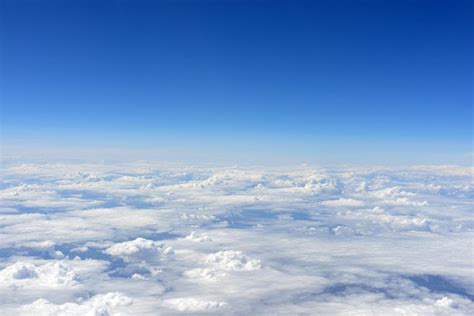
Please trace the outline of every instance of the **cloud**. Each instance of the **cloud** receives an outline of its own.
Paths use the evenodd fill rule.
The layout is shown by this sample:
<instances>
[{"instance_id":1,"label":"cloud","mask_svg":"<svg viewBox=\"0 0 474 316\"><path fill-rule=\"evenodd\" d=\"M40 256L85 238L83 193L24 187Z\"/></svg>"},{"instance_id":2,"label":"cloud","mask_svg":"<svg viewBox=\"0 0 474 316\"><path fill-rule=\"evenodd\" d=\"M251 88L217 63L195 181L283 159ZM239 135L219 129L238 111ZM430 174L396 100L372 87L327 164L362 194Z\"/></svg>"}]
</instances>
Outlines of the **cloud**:
<instances>
[{"instance_id":1,"label":"cloud","mask_svg":"<svg viewBox=\"0 0 474 316\"><path fill-rule=\"evenodd\" d=\"M213 310L221 308L227 304L224 302L220 302L214 301L204 300L193 298L177 298L175 299L170 299L163 301L163 305L168 308L183 312L200 312Z\"/></svg>"},{"instance_id":2,"label":"cloud","mask_svg":"<svg viewBox=\"0 0 474 316\"><path fill-rule=\"evenodd\" d=\"M253 259L249 258L240 251L227 250L225 251L221 251L207 255L206 262L212 264L217 268L225 270L244 271L256 270L261 269L262 266L260 260Z\"/></svg>"},{"instance_id":3,"label":"cloud","mask_svg":"<svg viewBox=\"0 0 474 316\"><path fill-rule=\"evenodd\" d=\"M204 233L200 234L193 231L193 232L184 238L186 240L196 242L205 242L212 241L208 234Z\"/></svg>"},{"instance_id":4,"label":"cloud","mask_svg":"<svg viewBox=\"0 0 474 316\"><path fill-rule=\"evenodd\" d=\"M472 217L474 190L471 167L447 166L377 167L373 166L316 168L310 166L264 167L240 166L220 167L137 162L104 164L22 164L2 166L0 192L0 315L118 314L143 315L193 313L266 314L394 314L469 315L474 307L472 263L466 254L471 252L474 229Z\"/></svg>"},{"instance_id":5,"label":"cloud","mask_svg":"<svg viewBox=\"0 0 474 316\"><path fill-rule=\"evenodd\" d=\"M347 198L340 198L336 200L330 200L322 201L321 204L326 206L337 207L345 206L352 207L359 207L364 206L364 203L361 201L353 199Z\"/></svg>"},{"instance_id":6,"label":"cloud","mask_svg":"<svg viewBox=\"0 0 474 316\"><path fill-rule=\"evenodd\" d=\"M196 279L214 280L218 277L221 277L226 275L226 273L221 271L218 271L214 268L194 268L196 269L189 270L184 272L184 276L185 276L189 278Z\"/></svg>"},{"instance_id":7,"label":"cloud","mask_svg":"<svg viewBox=\"0 0 474 316\"><path fill-rule=\"evenodd\" d=\"M76 285L79 283L79 278L75 271L65 262L61 261L50 262L43 265L38 266L34 264L20 261L8 266L0 271L0 280L2 280L2 285L8 287L12 286L19 287L68 287Z\"/></svg>"},{"instance_id":8,"label":"cloud","mask_svg":"<svg viewBox=\"0 0 474 316\"><path fill-rule=\"evenodd\" d=\"M120 315L114 311L123 306L127 306L133 303L133 300L121 293L111 292L112 293L100 294L86 300L80 300L76 303L54 304L45 299L39 299L30 304L22 306L20 309L21 315L46 315L50 316L71 315L71 316L75 315L79 316L84 315Z\"/></svg>"},{"instance_id":9,"label":"cloud","mask_svg":"<svg viewBox=\"0 0 474 316\"><path fill-rule=\"evenodd\" d=\"M138 238L131 241L119 243L115 244L104 251L107 254L114 256L118 256L123 258L128 261L135 260L143 260L152 259L158 256L164 256L169 255L173 253L173 249L164 245L162 243L142 238Z\"/></svg>"},{"instance_id":10,"label":"cloud","mask_svg":"<svg viewBox=\"0 0 474 316\"><path fill-rule=\"evenodd\" d=\"M443 308L456 308L457 306L457 305L454 300L448 297L445 296L440 299L436 300L435 305L436 306Z\"/></svg>"}]
</instances>

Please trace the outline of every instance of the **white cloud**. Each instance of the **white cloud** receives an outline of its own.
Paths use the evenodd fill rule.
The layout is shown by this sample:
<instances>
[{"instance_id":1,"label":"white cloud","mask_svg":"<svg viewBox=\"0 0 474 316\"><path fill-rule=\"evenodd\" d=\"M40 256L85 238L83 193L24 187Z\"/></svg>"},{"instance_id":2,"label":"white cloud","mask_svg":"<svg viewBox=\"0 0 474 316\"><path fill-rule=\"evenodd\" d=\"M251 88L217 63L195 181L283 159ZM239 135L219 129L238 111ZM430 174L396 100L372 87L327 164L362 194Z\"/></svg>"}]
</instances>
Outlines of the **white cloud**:
<instances>
[{"instance_id":1,"label":"white cloud","mask_svg":"<svg viewBox=\"0 0 474 316\"><path fill-rule=\"evenodd\" d=\"M216 267L220 269L226 270L245 271L256 270L261 269L262 266L260 260L253 259L249 258L240 251L227 250L225 251L221 251L207 255L206 263L211 263Z\"/></svg>"},{"instance_id":2,"label":"white cloud","mask_svg":"<svg viewBox=\"0 0 474 316\"><path fill-rule=\"evenodd\" d=\"M203 300L195 298L176 298L174 299L169 299L164 301L164 306L168 307L168 308L183 312L197 312L210 311L216 309L223 308L226 304L225 302L211 301L207 300Z\"/></svg>"},{"instance_id":3,"label":"white cloud","mask_svg":"<svg viewBox=\"0 0 474 316\"><path fill-rule=\"evenodd\" d=\"M345 206L350 207L360 207L364 205L365 204L361 201L349 198L341 198L334 200L330 200L322 201L321 204L326 206L337 207L341 207Z\"/></svg>"},{"instance_id":4,"label":"white cloud","mask_svg":"<svg viewBox=\"0 0 474 316\"><path fill-rule=\"evenodd\" d=\"M474 231L472 217L474 186L471 167L447 166L313 168L309 166L283 167L240 167L178 166L141 162L125 164L35 164L4 166L1 173L0 206L0 314L107 314L153 315L157 313L302 314L391 314L469 315L474 307L472 263L469 259Z\"/></svg>"},{"instance_id":5,"label":"white cloud","mask_svg":"<svg viewBox=\"0 0 474 316\"><path fill-rule=\"evenodd\" d=\"M204 233L197 233L193 231L187 236L183 239L195 242L205 242L212 241L208 234Z\"/></svg>"},{"instance_id":6,"label":"white cloud","mask_svg":"<svg viewBox=\"0 0 474 316\"><path fill-rule=\"evenodd\" d=\"M184 272L184 275L189 278L196 279L214 280L217 278L215 277L220 277L225 276L225 272L217 271L216 269L212 268L194 268L196 269L189 270Z\"/></svg>"},{"instance_id":7,"label":"white cloud","mask_svg":"<svg viewBox=\"0 0 474 316\"><path fill-rule=\"evenodd\" d=\"M107 254L114 256L118 256L123 258L127 260L143 260L152 259L158 256L169 255L173 253L173 249L170 247L158 242L141 238L137 238L137 239L130 241L115 244L104 251Z\"/></svg>"},{"instance_id":8,"label":"white cloud","mask_svg":"<svg viewBox=\"0 0 474 316\"><path fill-rule=\"evenodd\" d=\"M448 297L445 296L440 299L436 300L435 305L436 306L444 308L456 308L457 306L457 305L454 300Z\"/></svg>"},{"instance_id":9,"label":"white cloud","mask_svg":"<svg viewBox=\"0 0 474 316\"><path fill-rule=\"evenodd\" d=\"M0 280L2 280L0 287L4 286L8 287L12 286L31 287L65 287L77 285L79 282L79 278L75 271L65 262L61 261L49 262L40 266L27 262L22 262L20 261L6 267L0 271Z\"/></svg>"},{"instance_id":10,"label":"white cloud","mask_svg":"<svg viewBox=\"0 0 474 316\"><path fill-rule=\"evenodd\" d=\"M133 300L121 293L111 292L112 293L99 294L87 300L79 300L79 302L71 302L63 304L54 304L45 299L39 299L30 304L22 306L20 309L21 315L56 316L69 315L73 316L75 315L79 316L86 315L122 315L124 314L114 311L120 309L120 307L129 305L133 303Z\"/></svg>"}]
</instances>

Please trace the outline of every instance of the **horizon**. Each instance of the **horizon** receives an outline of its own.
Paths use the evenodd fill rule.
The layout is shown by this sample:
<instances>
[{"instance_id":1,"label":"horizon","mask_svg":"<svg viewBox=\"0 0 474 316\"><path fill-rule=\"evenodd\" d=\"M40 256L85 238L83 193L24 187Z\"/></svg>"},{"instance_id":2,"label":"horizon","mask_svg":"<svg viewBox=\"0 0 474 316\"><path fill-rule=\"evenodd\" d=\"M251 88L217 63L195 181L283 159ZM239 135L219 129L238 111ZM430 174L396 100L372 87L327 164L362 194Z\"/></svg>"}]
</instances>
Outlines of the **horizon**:
<instances>
[{"instance_id":1,"label":"horizon","mask_svg":"<svg viewBox=\"0 0 474 316\"><path fill-rule=\"evenodd\" d=\"M251 315L398 316L403 315L472 316L474 309L474 216L473 69L474 1L468 0L0 0L0 316L159 315Z\"/></svg>"}]
</instances>

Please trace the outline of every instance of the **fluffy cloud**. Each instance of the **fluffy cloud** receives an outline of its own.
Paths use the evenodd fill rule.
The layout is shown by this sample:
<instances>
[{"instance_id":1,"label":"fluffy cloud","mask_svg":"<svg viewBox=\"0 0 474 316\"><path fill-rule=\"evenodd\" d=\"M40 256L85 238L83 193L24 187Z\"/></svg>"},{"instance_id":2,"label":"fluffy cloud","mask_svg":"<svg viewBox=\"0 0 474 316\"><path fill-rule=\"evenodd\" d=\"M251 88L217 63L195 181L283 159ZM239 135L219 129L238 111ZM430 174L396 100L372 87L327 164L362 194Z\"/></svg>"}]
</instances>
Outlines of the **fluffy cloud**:
<instances>
[{"instance_id":1,"label":"fluffy cloud","mask_svg":"<svg viewBox=\"0 0 474 316\"><path fill-rule=\"evenodd\" d=\"M153 259L158 256L173 254L173 249L170 247L158 242L141 238L137 238L137 239L130 241L115 244L104 251L107 254L114 256L118 256L123 258L128 261L133 260L142 260Z\"/></svg>"},{"instance_id":2,"label":"fluffy cloud","mask_svg":"<svg viewBox=\"0 0 474 316\"><path fill-rule=\"evenodd\" d=\"M221 302L205 300L202 300L194 298L177 298L175 299L171 299L165 300L163 305L168 308L183 312L199 312L208 311L224 307L226 304L225 302Z\"/></svg>"},{"instance_id":3,"label":"fluffy cloud","mask_svg":"<svg viewBox=\"0 0 474 316\"><path fill-rule=\"evenodd\" d=\"M189 166L139 162L124 164L28 164L4 165L0 176L0 314L13 315L143 315L191 313L266 314L393 314L469 315L474 308L472 262L466 254L471 251L474 234L472 215L474 191L473 168L460 166L362 167L314 168L310 166L276 167L225 167Z\"/></svg>"},{"instance_id":4,"label":"fluffy cloud","mask_svg":"<svg viewBox=\"0 0 474 316\"><path fill-rule=\"evenodd\" d=\"M52 316L57 315L57 316L64 315L78 316L87 315L120 315L114 311L121 309L120 307L129 305L133 303L132 299L120 293L112 292L111 293L101 294L95 296L87 300L80 300L76 303L54 304L45 299L39 299L30 304L22 306L20 309L21 314L26 315Z\"/></svg>"},{"instance_id":5,"label":"fluffy cloud","mask_svg":"<svg viewBox=\"0 0 474 316\"><path fill-rule=\"evenodd\" d=\"M343 206L356 207L360 207L364 205L365 204L361 201L353 199L347 198L341 198L334 200L330 200L322 201L321 204L327 206L338 207Z\"/></svg>"},{"instance_id":6,"label":"fluffy cloud","mask_svg":"<svg viewBox=\"0 0 474 316\"><path fill-rule=\"evenodd\" d=\"M200 279L211 280L215 280L215 278L220 276L221 277L226 275L225 272L219 271L218 271L214 268L194 268L196 269L189 270L184 272L184 275L189 278Z\"/></svg>"},{"instance_id":7,"label":"fluffy cloud","mask_svg":"<svg viewBox=\"0 0 474 316\"><path fill-rule=\"evenodd\" d=\"M79 280L78 276L72 268L66 263L61 261L51 262L38 266L31 263L20 261L6 267L0 271L0 280L2 280L0 287L2 286L43 287L68 287L77 285Z\"/></svg>"},{"instance_id":8,"label":"fluffy cloud","mask_svg":"<svg viewBox=\"0 0 474 316\"><path fill-rule=\"evenodd\" d=\"M184 238L186 240L187 240L195 242L201 242L212 241L208 234L204 233L200 234L193 231L193 232Z\"/></svg>"},{"instance_id":9,"label":"fluffy cloud","mask_svg":"<svg viewBox=\"0 0 474 316\"><path fill-rule=\"evenodd\" d=\"M261 268L261 264L260 260L252 259L249 258L240 251L226 250L228 251L221 251L207 255L206 263L211 263L217 268L225 270L244 271L257 270Z\"/></svg>"}]
</instances>

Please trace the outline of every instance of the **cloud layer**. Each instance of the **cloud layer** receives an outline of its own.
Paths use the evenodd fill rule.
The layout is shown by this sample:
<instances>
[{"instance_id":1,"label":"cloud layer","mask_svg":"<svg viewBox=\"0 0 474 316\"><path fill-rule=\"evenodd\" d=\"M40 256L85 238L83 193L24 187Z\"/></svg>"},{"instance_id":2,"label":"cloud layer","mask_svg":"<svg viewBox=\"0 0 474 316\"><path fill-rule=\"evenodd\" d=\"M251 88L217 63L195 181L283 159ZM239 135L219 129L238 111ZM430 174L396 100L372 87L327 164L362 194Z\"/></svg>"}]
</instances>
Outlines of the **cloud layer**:
<instances>
[{"instance_id":1,"label":"cloud layer","mask_svg":"<svg viewBox=\"0 0 474 316\"><path fill-rule=\"evenodd\" d=\"M396 315L414 314L467 315L474 309L473 265L471 256L474 225L472 217L474 192L473 169L459 166L421 166L401 168L375 167L314 168L309 166L298 166L285 168L176 166L142 162L129 164L20 164L3 166L0 193L0 313L20 315L131 315L197 313L251 313L286 314L290 313Z\"/></svg>"}]
</instances>

